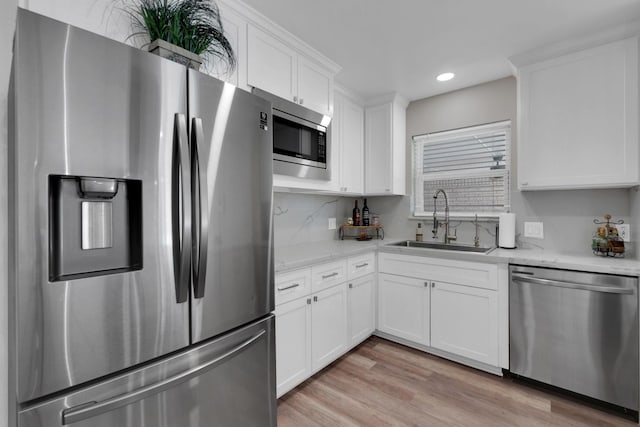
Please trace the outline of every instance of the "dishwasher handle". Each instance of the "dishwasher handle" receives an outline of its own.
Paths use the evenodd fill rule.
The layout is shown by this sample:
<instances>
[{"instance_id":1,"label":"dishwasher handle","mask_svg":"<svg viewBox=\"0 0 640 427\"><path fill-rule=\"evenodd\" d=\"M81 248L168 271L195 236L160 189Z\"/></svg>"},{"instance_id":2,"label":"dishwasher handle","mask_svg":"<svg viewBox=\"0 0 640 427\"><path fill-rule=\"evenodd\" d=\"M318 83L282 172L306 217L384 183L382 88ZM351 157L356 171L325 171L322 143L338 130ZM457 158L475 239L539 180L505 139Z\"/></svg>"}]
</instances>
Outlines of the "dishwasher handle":
<instances>
[{"instance_id":1,"label":"dishwasher handle","mask_svg":"<svg viewBox=\"0 0 640 427\"><path fill-rule=\"evenodd\" d=\"M617 294L633 294L635 289L631 288L609 287L592 285L583 283L571 282L555 280L545 279L527 276L523 276L518 274L512 274L511 277L513 282L524 282L543 285L559 287L564 288L586 290L595 292Z\"/></svg>"}]
</instances>

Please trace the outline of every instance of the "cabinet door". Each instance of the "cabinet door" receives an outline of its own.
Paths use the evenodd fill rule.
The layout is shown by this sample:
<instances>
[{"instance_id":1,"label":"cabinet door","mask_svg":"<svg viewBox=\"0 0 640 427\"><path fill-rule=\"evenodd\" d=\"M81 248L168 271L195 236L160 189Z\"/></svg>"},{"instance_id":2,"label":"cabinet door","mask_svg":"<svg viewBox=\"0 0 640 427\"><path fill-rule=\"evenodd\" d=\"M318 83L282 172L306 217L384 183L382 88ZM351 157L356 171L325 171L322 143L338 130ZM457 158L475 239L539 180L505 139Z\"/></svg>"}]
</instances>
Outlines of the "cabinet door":
<instances>
[{"instance_id":1,"label":"cabinet door","mask_svg":"<svg viewBox=\"0 0 640 427\"><path fill-rule=\"evenodd\" d=\"M371 335L375 328L375 308L374 304L375 290L375 275L371 274L349 282L348 287L348 319L349 341L349 348L353 347L363 341Z\"/></svg>"},{"instance_id":2,"label":"cabinet door","mask_svg":"<svg viewBox=\"0 0 640 427\"><path fill-rule=\"evenodd\" d=\"M274 37L249 24L248 29L248 84L289 100L293 101L296 95L297 81L297 55L295 51Z\"/></svg>"},{"instance_id":3,"label":"cabinet door","mask_svg":"<svg viewBox=\"0 0 640 427\"><path fill-rule=\"evenodd\" d=\"M392 126L393 114L393 107L392 103L386 103L379 106L367 108L365 114L365 156L366 160L365 177L365 192L368 194L392 194L392 187L393 181L392 172L393 153L392 149L393 139L393 130Z\"/></svg>"},{"instance_id":4,"label":"cabinet door","mask_svg":"<svg viewBox=\"0 0 640 427\"><path fill-rule=\"evenodd\" d=\"M333 361L346 351L347 345L347 304L346 283L330 288L313 295L312 310L312 372L316 372Z\"/></svg>"},{"instance_id":5,"label":"cabinet door","mask_svg":"<svg viewBox=\"0 0 640 427\"><path fill-rule=\"evenodd\" d=\"M429 282L420 279L384 274L379 274L378 281L378 324L377 329L388 334L420 344L429 345Z\"/></svg>"},{"instance_id":6,"label":"cabinet door","mask_svg":"<svg viewBox=\"0 0 640 427\"><path fill-rule=\"evenodd\" d=\"M227 4L221 3L219 4L224 31L224 34L230 43L236 56L236 67L231 73L226 64L214 60L212 64L207 64L210 74L219 79L226 81L239 87L245 90L251 90L247 85L247 78L246 74L247 70L247 20Z\"/></svg>"},{"instance_id":7,"label":"cabinet door","mask_svg":"<svg viewBox=\"0 0 640 427\"><path fill-rule=\"evenodd\" d=\"M314 62L303 56L298 56L297 94L298 98L298 103L303 106L323 114L331 116L333 113L333 79L331 74Z\"/></svg>"},{"instance_id":8,"label":"cabinet door","mask_svg":"<svg viewBox=\"0 0 640 427\"><path fill-rule=\"evenodd\" d=\"M341 129L340 154L340 183L341 191L352 194L362 194L364 191L364 109L348 99L343 97L342 100L342 110L339 118Z\"/></svg>"},{"instance_id":9,"label":"cabinet door","mask_svg":"<svg viewBox=\"0 0 640 427\"><path fill-rule=\"evenodd\" d=\"M311 375L311 297L294 300L276 307L276 362L277 396L279 397L299 384Z\"/></svg>"},{"instance_id":10,"label":"cabinet door","mask_svg":"<svg viewBox=\"0 0 640 427\"><path fill-rule=\"evenodd\" d=\"M637 185L639 180L638 121L638 40L634 37L530 65L519 70L519 94L518 185L521 190L536 189L555 189L623 187Z\"/></svg>"},{"instance_id":11,"label":"cabinet door","mask_svg":"<svg viewBox=\"0 0 640 427\"><path fill-rule=\"evenodd\" d=\"M497 292L492 290L482 289L440 282L434 282L431 289L431 346L452 353L498 367L498 325Z\"/></svg>"}]
</instances>

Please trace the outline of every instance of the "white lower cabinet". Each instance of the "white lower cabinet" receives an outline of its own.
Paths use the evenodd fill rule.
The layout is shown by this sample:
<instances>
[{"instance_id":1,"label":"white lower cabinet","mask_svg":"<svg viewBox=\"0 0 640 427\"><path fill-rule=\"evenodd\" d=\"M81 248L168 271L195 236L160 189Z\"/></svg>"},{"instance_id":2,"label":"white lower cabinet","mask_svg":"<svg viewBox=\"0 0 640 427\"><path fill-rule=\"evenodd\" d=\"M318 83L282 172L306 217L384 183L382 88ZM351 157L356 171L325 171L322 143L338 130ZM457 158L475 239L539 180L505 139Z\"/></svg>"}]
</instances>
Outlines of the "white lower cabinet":
<instances>
[{"instance_id":1,"label":"white lower cabinet","mask_svg":"<svg viewBox=\"0 0 640 427\"><path fill-rule=\"evenodd\" d=\"M378 283L378 330L413 342L425 345L429 345L429 292L428 283L421 279L385 274L379 274Z\"/></svg>"},{"instance_id":2,"label":"white lower cabinet","mask_svg":"<svg viewBox=\"0 0 640 427\"><path fill-rule=\"evenodd\" d=\"M278 306L276 310L276 345L277 393L278 397L290 390L310 376L312 371L311 360L311 320L311 297L298 299Z\"/></svg>"},{"instance_id":3,"label":"white lower cabinet","mask_svg":"<svg viewBox=\"0 0 640 427\"><path fill-rule=\"evenodd\" d=\"M341 284L315 294L311 305L312 319L311 323L312 325L312 372L314 373L326 366L345 352L347 348L347 303L346 284Z\"/></svg>"},{"instance_id":4,"label":"white lower cabinet","mask_svg":"<svg viewBox=\"0 0 640 427\"><path fill-rule=\"evenodd\" d=\"M452 284L439 282L432 282L431 293L431 346L452 353L456 354L494 366L498 366L498 300L496 291Z\"/></svg>"},{"instance_id":5,"label":"white lower cabinet","mask_svg":"<svg viewBox=\"0 0 640 427\"><path fill-rule=\"evenodd\" d=\"M371 335L375 329L375 274L368 275L348 282L347 298L349 334L348 339L349 348L352 348L363 341Z\"/></svg>"},{"instance_id":6,"label":"white lower cabinet","mask_svg":"<svg viewBox=\"0 0 640 427\"><path fill-rule=\"evenodd\" d=\"M373 252L342 260L315 265L302 269L276 274L276 367L277 397L281 396L341 356L351 348L369 337L375 329L375 253Z\"/></svg>"},{"instance_id":7,"label":"white lower cabinet","mask_svg":"<svg viewBox=\"0 0 640 427\"><path fill-rule=\"evenodd\" d=\"M392 339L396 337L404 341L425 346L424 350L496 373L500 372L500 368L508 368L508 270L496 264L406 255L394 253L379 253L378 301L378 318L377 329L384 337Z\"/></svg>"}]
</instances>

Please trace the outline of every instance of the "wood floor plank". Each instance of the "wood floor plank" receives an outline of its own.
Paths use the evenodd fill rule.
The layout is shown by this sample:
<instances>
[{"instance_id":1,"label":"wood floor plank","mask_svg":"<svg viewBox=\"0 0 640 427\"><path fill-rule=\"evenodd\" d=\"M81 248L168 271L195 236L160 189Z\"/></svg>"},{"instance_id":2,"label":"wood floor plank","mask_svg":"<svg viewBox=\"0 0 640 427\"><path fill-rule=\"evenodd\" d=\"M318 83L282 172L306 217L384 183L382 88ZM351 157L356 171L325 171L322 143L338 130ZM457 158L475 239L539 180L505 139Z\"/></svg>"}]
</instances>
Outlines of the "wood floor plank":
<instances>
[{"instance_id":1,"label":"wood floor plank","mask_svg":"<svg viewBox=\"0 0 640 427\"><path fill-rule=\"evenodd\" d=\"M280 427L339 427L364 426L368 427L443 426L469 427L474 426L508 427L515 426L529 427L546 426L560 427L569 426L633 426L638 424L621 416L590 407L579 401L532 387L508 378L503 378L483 372L376 337L372 337L356 348L281 398L278 405L278 421Z\"/></svg>"}]
</instances>

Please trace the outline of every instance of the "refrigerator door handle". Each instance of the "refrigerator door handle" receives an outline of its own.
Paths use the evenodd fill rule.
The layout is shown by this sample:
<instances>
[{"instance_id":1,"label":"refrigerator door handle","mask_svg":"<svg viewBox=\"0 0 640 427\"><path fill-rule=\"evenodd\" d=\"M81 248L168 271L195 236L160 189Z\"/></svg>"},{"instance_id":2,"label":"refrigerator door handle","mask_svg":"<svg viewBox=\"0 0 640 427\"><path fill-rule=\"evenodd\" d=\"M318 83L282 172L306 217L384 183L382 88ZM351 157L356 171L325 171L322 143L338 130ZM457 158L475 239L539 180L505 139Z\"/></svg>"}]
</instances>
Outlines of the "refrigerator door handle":
<instances>
[{"instance_id":1,"label":"refrigerator door handle","mask_svg":"<svg viewBox=\"0 0 640 427\"><path fill-rule=\"evenodd\" d=\"M157 383L146 386L132 392L118 395L106 400L99 402L91 401L66 409L62 411L62 425L67 425L79 422L136 402L153 395L169 389L179 384L201 375L221 364L232 357L241 352L251 345L265 334L266 330L263 329L259 332L235 347L207 362Z\"/></svg>"},{"instance_id":2,"label":"refrigerator door handle","mask_svg":"<svg viewBox=\"0 0 640 427\"><path fill-rule=\"evenodd\" d=\"M191 175L189 155L187 124L185 115L177 113L174 118L174 137L172 167L172 234L176 297L177 303L182 303L188 300L190 275L191 271L191 249L192 243L191 229L192 225L191 206Z\"/></svg>"},{"instance_id":3,"label":"refrigerator door handle","mask_svg":"<svg viewBox=\"0 0 640 427\"><path fill-rule=\"evenodd\" d=\"M204 297L207 265L208 237L208 209L207 178L203 168L200 166L198 150L198 145L203 143L204 139L204 132L201 118L192 118L191 147L192 162L193 216L194 231L193 250L194 257L193 262L194 280L193 287L195 299Z\"/></svg>"}]
</instances>

